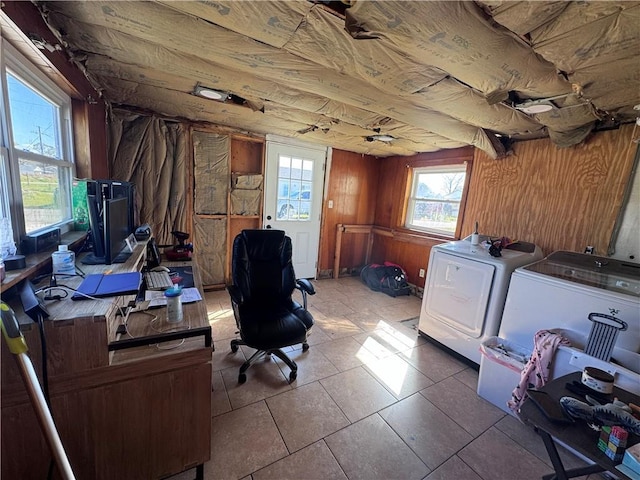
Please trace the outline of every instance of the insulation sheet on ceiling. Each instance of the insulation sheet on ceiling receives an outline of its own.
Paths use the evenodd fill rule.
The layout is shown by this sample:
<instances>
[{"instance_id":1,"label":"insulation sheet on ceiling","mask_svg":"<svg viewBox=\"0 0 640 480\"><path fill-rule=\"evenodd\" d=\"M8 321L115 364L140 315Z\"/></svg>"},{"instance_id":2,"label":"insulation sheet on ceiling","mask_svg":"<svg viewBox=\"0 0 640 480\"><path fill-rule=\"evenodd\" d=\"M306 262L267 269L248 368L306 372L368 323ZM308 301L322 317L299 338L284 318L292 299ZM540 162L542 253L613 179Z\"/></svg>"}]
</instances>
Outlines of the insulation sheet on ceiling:
<instances>
[{"instance_id":1,"label":"insulation sheet on ceiling","mask_svg":"<svg viewBox=\"0 0 640 480\"><path fill-rule=\"evenodd\" d=\"M417 2L387 1L371 2L363 0L354 0L347 12L347 27L355 37L377 37L376 41L388 44L416 60L442 69L461 81L481 91L489 98L495 101L505 99L508 91L514 90L531 97L545 97L571 92L570 85L559 77L554 66L540 58L523 42L513 35L492 25L474 2Z\"/></svg>"},{"instance_id":2,"label":"insulation sheet on ceiling","mask_svg":"<svg viewBox=\"0 0 640 480\"><path fill-rule=\"evenodd\" d=\"M570 2L560 15L540 28L530 33L534 49L548 60L555 63L562 70L570 72L586 67L637 56L640 49L640 2Z\"/></svg>"},{"instance_id":3,"label":"insulation sheet on ceiling","mask_svg":"<svg viewBox=\"0 0 640 480\"><path fill-rule=\"evenodd\" d=\"M488 121L493 129L507 133L529 132L539 130L541 126L525 115L504 105L489 105L484 97L467 86L448 77L446 72L399 52L383 41L369 40L356 40L344 30L344 20L321 8L315 8L284 48L292 53L330 68L361 79L390 94L403 96L412 103L434 110L458 120L478 126L482 124L479 120Z\"/></svg>"},{"instance_id":4,"label":"insulation sheet on ceiling","mask_svg":"<svg viewBox=\"0 0 640 480\"><path fill-rule=\"evenodd\" d=\"M195 191L194 196L194 210L196 214L227 214L227 201L229 185L229 163L230 141L228 136L195 131L193 133Z\"/></svg>"},{"instance_id":5,"label":"insulation sheet on ceiling","mask_svg":"<svg viewBox=\"0 0 640 480\"><path fill-rule=\"evenodd\" d=\"M255 38L261 42L278 48L283 46L297 29L309 11L313 7L313 3L303 0L296 0L242 1L182 1L178 2L174 1L158 1L164 5L206 20L243 35Z\"/></svg>"},{"instance_id":6,"label":"insulation sheet on ceiling","mask_svg":"<svg viewBox=\"0 0 640 480\"><path fill-rule=\"evenodd\" d=\"M207 24L157 4L118 2L85 2L74 6L72 12L88 23L110 28L150 42L158 43L170 49L190 55L196 52L204 60L227 65L231 68L254 75L259 70L261 77L303 91L332 98L348 105L405 121L404 112L414 110L411 103L389 97L375 87L364 87L360 82L289 53L213 25ZM430 131L449 139L477 146L494 157L498 155L492 142L484 133L453 118L446 119L447 129L442 131L437 130L442 114L422 108L418 118L414 115L407 122L417 127L432 125ZM50 14L56 24L65 25L65 32L83 32L75 35L82 35L91 29L54 12L64 12L68 7L54 2ZM124 48L136 48L136 42L111 42L112 32L104 31L108 38L102 42L103 48L111 44L117 50ZM352 150L349 145L340 144L335 146ZM185 31L193 33L188 37L179 33ZM116 57L116 52L107 52L103 54ZM211 39L215 39L215 48L210 48ZM90 44L98 39L85 39ZM356 151L364 151L361 143ZM238 122L234 124L224 122L225 125L237 126ZM135 104L135 97L129 100ZM241 128L249 128L246 124Z\"/></svg>"},{"instance_id":7,"label":"insulation sheet on ceiling","mask_svg":"<svg viewBox=\"0 0 640 480\"><path fill-rule=\"evenodd\" d=\"M219 285L225 283L226 245L227 229L227 219L218 219L206 218L195 215L193 219L194 231L194 253L202 279L203 285Z\"/></svg>"}]
</instances>

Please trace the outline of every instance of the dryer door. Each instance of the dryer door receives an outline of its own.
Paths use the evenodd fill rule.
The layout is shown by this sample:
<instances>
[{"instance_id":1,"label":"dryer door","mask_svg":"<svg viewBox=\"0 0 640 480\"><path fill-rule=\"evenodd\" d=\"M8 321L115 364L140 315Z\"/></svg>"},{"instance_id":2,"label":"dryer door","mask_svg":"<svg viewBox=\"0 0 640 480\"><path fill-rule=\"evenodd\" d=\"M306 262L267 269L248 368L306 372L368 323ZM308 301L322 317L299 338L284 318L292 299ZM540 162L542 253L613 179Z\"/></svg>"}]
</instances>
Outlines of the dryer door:
<instances>
[{"instance_id":1,"label":"dryer door","mask_svg":"<svg viewBox=\"0 0 640 480\"><path fill-rule=\"evenodd\" d=\"M429 267L428 281L426 287L424 307L427 314L435 321L439 321L458 331L472 338L479 338L482 334L495 272L495 266L437 251L432 257Z\"/></svg>"}]
</instances>

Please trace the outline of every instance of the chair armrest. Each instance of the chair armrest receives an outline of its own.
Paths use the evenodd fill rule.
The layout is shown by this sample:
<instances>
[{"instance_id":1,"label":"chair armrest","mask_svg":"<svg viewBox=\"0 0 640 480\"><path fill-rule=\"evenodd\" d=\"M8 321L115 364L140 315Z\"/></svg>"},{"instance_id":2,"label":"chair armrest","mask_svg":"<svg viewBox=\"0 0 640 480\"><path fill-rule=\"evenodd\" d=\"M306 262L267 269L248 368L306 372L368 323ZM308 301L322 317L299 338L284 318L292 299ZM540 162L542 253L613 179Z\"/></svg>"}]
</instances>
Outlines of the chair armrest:
<instances>
[{"instance_id":1,"label":"chair armrest","mask_svg":"<svg viewBox=\"0 0 640 480\"><path fill-rule=\"evenodd\" d=\"M240 306L243 302L243 297L241 292L239 288L235 285L228 285L227 289L230 295L232 302Z\"/></svg>"},{"instance_id":2,"label":"chair armrest","mask_svg":"<svg viewBox=\"0 0 640 480\"><path fill-rule=\"evenodd\" d=\"M316 293L314 288L310 281L306 279L298 279L296 280L297 288L300 290L310 295L314 295Z\"/></svg>"}]
</instances>

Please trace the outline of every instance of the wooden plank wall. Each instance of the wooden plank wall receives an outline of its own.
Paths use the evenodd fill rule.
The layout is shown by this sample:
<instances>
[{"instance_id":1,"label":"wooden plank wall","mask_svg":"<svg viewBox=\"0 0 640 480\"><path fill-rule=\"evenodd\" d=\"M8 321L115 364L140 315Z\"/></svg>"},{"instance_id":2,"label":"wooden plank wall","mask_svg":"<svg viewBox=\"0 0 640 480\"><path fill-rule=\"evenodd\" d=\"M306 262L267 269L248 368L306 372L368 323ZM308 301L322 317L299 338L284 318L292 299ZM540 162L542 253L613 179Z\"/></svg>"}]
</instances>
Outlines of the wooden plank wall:
<instances>
[{"instance_id":1,"label":"wooden plank wall","mask_svg":"<svg viewBox=\"0 0 640 480\"><path fill-rule=\"evenodd\" d=\"M335 252L336 228L338 224L373 224L377 193L379 160L370 156L333 149L326 195L323 205L320 249L318 267L318 278L326 278L332 276ZM341 267L351 268L361 266L366 253L367 239L366 235L354 235L345 235L342 245L341 256ZM328 201L333 201L333 208L328 208Z\"/></svg>"},{"instance_id":2,"label":"wooden plank wall","mask_svg":"<svg viewBox=\"0 0 640 480\"><path fill-rule=\"evenodd\" d=\"M557 250L583 251L586 245L595 246L596 254L605 255L622 201L625 188L629 180L637 145L631 141L633 125L624 125L620 129L596 133L583 144L569 148L559 149L546 139L515 143L512 155L500 160L492 160L479 150L475 151L473 170L462 231L464 237L472 232L474 222L478 220L480 233L506 236L539 244L546 255Z\"/></svg>"},{"instance_id":3,"label":"wooden plank wall","mask_svg":"<svg viewBox=\"0 0 640 480\"><path fill-rule=\"evenodd\" d=\"M431 247L446 240L423 234L410 231L402 227L405 204L405 199L408 194L407 183L409 168L436 164L454 159L462 161L473 161L473 149L468 147L459 149L445 150L439 152L425 153L409 157L392 157L381 159L380 172L378 183L378 199L374 223L384 234L375 234L371 261L378 263L389 261L401 265L407 273L408 281L419 287L423 287L425 278L419 276L420 269L427 269L429 255Z\"/></svg>"},{"instance_id":4,"label":"wooden plank wall","mask_svg":"<svg viewBox=\"0 0 640 480\"><path fill-rule=\"evenodd\" d=\"M617 130L596 133L581 145L561 150L546 139L515 143L513 154L500 160L492 160L479 150L475 150L467 204L460 236L465 237L473 231L475 221L479 221L480 233L505 236L536 243L548 254L557 250L583 251L586 245L595 245L596 254L605 255L632 168L637 144L632 142L633 125L626 125ZM418 276L419 268L426 268L431 247L443 241L424 235L407 235L400 226L403 214L407 166L414 165L420 159L434 160L443 155L450 155L454 151L444 151L410 157L393 157L381 160L377 204L374 225L391 230L387 235L376 235L373 247L372 262L391 261L402 265L407 272L410 282L420 287L424 287L424 279Z\"/></svg>"}]
</instances>

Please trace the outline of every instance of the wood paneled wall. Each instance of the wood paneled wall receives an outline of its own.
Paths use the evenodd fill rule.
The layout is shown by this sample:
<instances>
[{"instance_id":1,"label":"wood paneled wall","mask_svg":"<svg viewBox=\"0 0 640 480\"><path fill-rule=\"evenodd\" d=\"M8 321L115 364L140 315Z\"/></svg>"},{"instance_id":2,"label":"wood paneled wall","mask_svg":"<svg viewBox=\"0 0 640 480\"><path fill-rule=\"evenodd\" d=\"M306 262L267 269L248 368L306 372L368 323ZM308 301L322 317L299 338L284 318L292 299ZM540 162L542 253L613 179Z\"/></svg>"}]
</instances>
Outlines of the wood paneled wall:
<instances>
[{"instance_id":1,"label":"wood paneled wall","mask_svg":"<svg viewBox=\"0 0 640 480\"><path fill-rule=\"evenodd\" d=\"M378 263L389 261L401 265L407 273L408 281L419 287L423 287L425 278L419 276L420 269L427 269L429 255L432 246L441 243L445 240L424 234L408 231L403 226L405 199L408 194L407 178L410 168L451 161L473 161L473 148L469 147L430 153L425 153L409 157L391 157L380 160L380 173L378 181L378 201L376 207L374 224L385 234L378 234L374 237L374 241L371 261Z\"/></svg>"},{"instance_id":2,"label":"wood paneled wall","mask_svg":"<svg viewBox=\"0 0 640 480\"><path fill-rule=\"evenodd\" d=\"M323 206L320 251L320 256L318 266L319 277L330 277L332 273L335 252L336 230L338 224L373 224L377 197L379 160L375 157L333 149L326 195ZM341 254L341 266L351 267L362 266L366 252L367 242L366 235L355 235L345 235L343 242ZM333 201L333 208L328 208L329 201Z\"/></svg>"},{"instance_id":3,"label":"wood paneled wall","mask_svg":"<svg viewBox=\"0 0 640 480\"><path fill-rule=\"evenodd\" d=\"M537 243L546 255L557 250L583 251L586 245L595 246L596 254L605 255L622 201L625 188L629 180L637 144L631 142L633 125L624 125L620 129L596 133L581 145L563 149L559 149L546 139L515 143L512 155L500 160L492 160L479 150L475 151L473 170L462 231L464 237L472 232L474 222L478 220L480 233L503 236Z\"/></svg>"}]
</instances>

